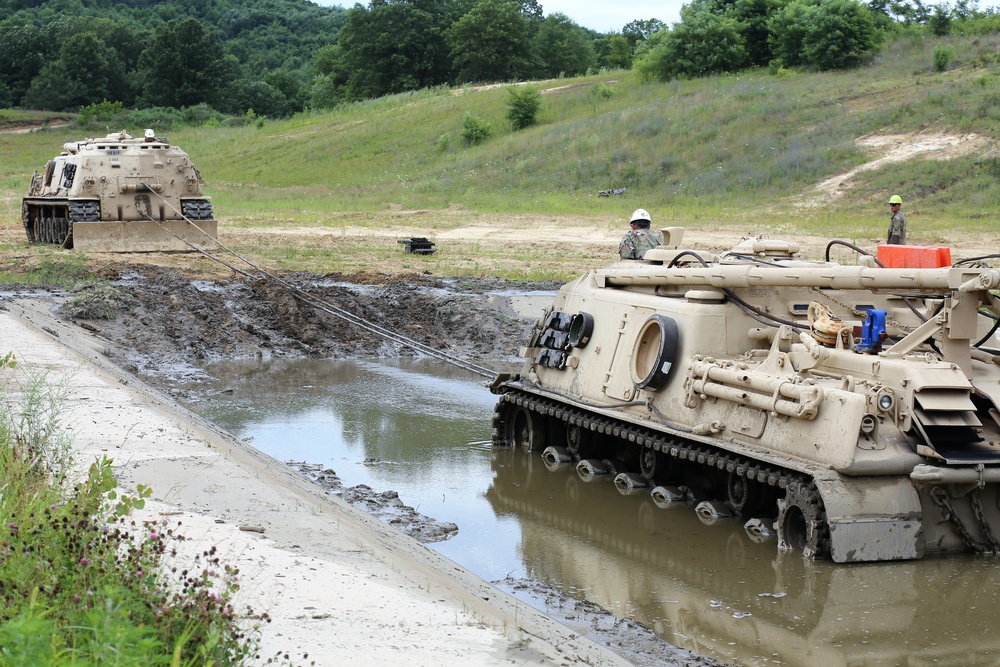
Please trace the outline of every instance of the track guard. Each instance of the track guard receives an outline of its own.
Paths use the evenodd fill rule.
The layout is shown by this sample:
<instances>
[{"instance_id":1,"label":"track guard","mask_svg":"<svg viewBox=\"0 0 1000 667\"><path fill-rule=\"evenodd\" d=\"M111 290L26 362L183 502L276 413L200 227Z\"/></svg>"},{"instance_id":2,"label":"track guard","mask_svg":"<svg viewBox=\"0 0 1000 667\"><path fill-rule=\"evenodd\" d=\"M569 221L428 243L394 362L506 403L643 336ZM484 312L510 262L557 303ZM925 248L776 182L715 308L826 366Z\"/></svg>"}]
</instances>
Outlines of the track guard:
<instances>
[{"instance_id":1,"label":"track guard","mask_svg":"<svg viewBox=\"0 0 1000 667\"><path fill-rule=\"evenodd\" d=\"M924 556L920 536L922 529L922 513L920 500L916 490L908 478L879 477L875 478L849 478L849 482L836 479L817 479L815 482L825 505L829 527L831 559L840 563L916 559Z\"/></svg>"}]
</instances>

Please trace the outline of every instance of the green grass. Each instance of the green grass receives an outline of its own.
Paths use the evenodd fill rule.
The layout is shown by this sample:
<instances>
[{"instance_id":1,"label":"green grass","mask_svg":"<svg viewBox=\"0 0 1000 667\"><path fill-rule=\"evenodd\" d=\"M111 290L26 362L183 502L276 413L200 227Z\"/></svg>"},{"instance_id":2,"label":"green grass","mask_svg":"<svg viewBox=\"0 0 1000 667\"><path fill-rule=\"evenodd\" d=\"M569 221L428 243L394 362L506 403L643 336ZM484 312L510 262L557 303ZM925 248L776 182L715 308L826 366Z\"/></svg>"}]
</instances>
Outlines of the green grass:
<instances>
[{"instance_id":1,"label":"green grass","mask_svg":"<svg viewBox=\"0 0 1000 667\"><path fill-rule=\"evenodd\" d=\"M353 104L326 113L308 113L258 126L186 128L170 132L169 139L184 148L199 167L224 227L318 226L335 233L345 226L379 226L393 221L396 209L440 211L458 208L469 214L423 218L420 225L429 232L449 229L477 216L567 215L596 223L620 219L637 206L653 211L657 224L731 226L740 233L784 229L795 233L879 237L884 232L884 201L892 192L903 195L907 214L931 228L987 230L1000 198L996 151L1000 121L1000 34L934 38L912 30L895 38L864 67L844 72L791 72L776 76L764 70L685 81L642 85L627 71L538 83L543 101L538 125L515 133L506 119L507 89L433 89ZM915 159L859 174L845 195L811 208L801 206L818 183L869 161L879 154L858 145L859 136L915 133L980 134L991 147L950 161ZM30 175L81 130L68 128L29 135L0 135L0 215L15 222ZM462 115L468 112L493 125L493 138L468 148L460 141ZM321 251L287 249L274 258L283 266L322 265ZM944 72L934 70L934 48L951 45L957 55ZM627 186L625 197L598 198L598 190Z\"/></svg>"},{"instance_id":2,"label":"green grass","mask_svg":"<svg viewBox=\"0 0 1000 667\"><path fill-rule=\"evenodd\" d=\"M86 282L96 280L91 268L89 259L85 254L60 252L56 247L40 246L32 246L28 251L33 261L29 268L22 268L18 258L14 257L7 260L10 266L6 267L0 264L0 284L9 283L68 288L82 281ZM0 252L7 250L0 246Z\"/></svg>"},{"instance_id":3,"label":"green grass","mask_svg":"<svg viewBox=\"0 0 1000 667\"><path fill-rule=\"evenodd\" d=\"M213 552L180 577L171 577L164 563L179 535L165 525L136 525L131 510L142 507L151 490L140 484L132 494L118 491L109 459L93 462L84 480L74 483L68 442L59 411L67 393L66 387L51 383L45 375L22 371L9 353L0 359L0 381L5 386L0 417L0 667L28 665L145 667L149 666L238 665L253 655L253 644L239 625L229 598L236 589L236 570L220 562Z\"/></svg>"}]
</instances>

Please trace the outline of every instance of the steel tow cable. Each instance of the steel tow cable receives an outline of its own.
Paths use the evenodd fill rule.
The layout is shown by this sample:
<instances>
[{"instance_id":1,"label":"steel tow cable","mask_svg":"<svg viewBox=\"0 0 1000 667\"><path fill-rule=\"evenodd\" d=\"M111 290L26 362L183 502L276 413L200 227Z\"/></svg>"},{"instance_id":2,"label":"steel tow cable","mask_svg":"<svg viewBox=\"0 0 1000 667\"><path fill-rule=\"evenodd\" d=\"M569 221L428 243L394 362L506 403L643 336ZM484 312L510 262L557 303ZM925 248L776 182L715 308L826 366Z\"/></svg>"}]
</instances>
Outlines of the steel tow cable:
<instances>
[{"instance_id":1,"label":"steel tow cable","mask_svg":"<svg viewBox=\"0 0 1000 667\"><path fill-rule=\"evenodd\" d=\"M310 305L384 338L411 348L418 352L448 363L491 380L498 374L495 370L458 358L375 324L359 316L337 307L307 293L284 280L266 271L216 239L203 230L147 184L143 184L148 190L194 228L212 240L221 248L254 269L259 275L253 275L238 268L218 257L198 247L169 230L158 221L147 215L147 218L155 222L173 236L188 246L215 261L248 278L267 279L287 289L293 296Z\"/></svg>"}]
</instances>

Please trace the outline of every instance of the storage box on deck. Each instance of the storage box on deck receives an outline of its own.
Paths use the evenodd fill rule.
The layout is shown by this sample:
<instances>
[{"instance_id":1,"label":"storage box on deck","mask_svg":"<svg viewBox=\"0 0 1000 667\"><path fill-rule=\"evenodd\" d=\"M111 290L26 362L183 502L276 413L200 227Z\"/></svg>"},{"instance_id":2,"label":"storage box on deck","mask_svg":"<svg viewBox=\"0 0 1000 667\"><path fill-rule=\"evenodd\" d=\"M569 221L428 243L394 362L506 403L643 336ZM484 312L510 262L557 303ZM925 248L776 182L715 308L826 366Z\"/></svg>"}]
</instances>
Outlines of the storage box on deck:
<instances>
[{"instance_id":1,"label":"storage box on deck","mask_svg":"<svg viewBox=\"0 0 1000 667\"><path fill-rule=\"evenodd\" d=\"M941 268L952 266L950 248L929 246L895 245L878 245L877 250L877 259L887 268Z\"/></svg>"}]
</instances>

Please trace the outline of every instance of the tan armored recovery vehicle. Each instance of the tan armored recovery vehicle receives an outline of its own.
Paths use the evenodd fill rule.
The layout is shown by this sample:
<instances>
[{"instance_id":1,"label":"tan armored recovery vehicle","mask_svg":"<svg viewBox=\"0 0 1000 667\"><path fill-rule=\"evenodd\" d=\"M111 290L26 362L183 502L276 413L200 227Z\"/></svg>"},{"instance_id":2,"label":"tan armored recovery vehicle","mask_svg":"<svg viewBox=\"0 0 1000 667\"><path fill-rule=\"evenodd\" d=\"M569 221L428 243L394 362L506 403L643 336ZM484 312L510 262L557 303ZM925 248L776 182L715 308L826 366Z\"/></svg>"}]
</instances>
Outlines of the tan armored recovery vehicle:
<instances>
[{"instance_id":1,"label":"tan armored recovery vehicle","mask_svg":"<svg viewBox=\"0 0 1000 667\"><path fill-rule=\"evenodd\" d=\"M118 252L174 250L208 249L216 246L217 225L209 198L203 194L201 176L184 151L155 136L152 130L147 130L144 138L133 138L124 131L101 138L65 143L62 154L48 162L43 172L33 174L28 195L22 201L22 220L29 243L53 244L68 248Z\"/></svg>"},{"instance_id":2,"label":"tan armored recovery vehicle","mask_svg":"<svg viewBox=\"0 0 1000 667\"><path fill-rule=\"evenodd\" d=\"M774 527L779 547L841 562L916 559L931 553L1000 551L1000 353L997 349L1000 271L980 264L934 268L883 268L870 256L853 266L802 259L795 243L751 238L720 254L683 247L681 228L665 229L665 243L638 260L621 261L564 285L529 337L520 373L498 375L491 388L499 396L494 419L494 444L523 447L556 460L573 460L582 476L611 472L620 488L648 486L658 504L692 495L703 504L746 517L759 535Z\"/></svg>"}]
</instances>

